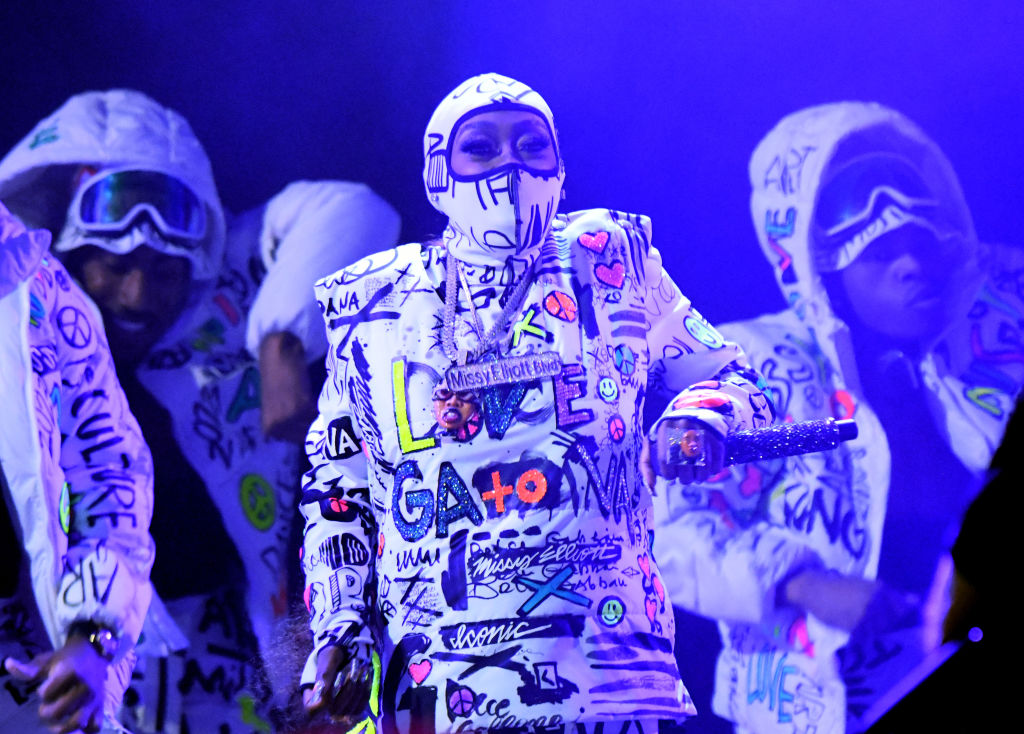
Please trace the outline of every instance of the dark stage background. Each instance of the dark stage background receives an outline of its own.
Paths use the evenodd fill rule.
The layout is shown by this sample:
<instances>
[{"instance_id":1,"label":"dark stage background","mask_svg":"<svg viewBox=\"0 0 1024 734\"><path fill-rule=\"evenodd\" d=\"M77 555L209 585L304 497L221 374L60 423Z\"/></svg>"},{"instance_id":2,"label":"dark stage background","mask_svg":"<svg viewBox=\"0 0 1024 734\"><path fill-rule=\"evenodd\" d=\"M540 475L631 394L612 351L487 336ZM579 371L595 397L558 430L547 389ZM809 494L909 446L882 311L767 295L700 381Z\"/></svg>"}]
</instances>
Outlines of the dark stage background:
<instances>
[{"instance_id":1,"label":"dark stage background","mask_svg":"<svg viewBox=\"0 0 1024 734\"><path fill-rule=\"evenodd\" d=\"M876 100L901 110L934 136L959 172L981 238L1024 244L1024 188L1019 183L1024 151L1024 4L1016 0L848 0L734 0L447 2L308 0L104 0L0 0L0 149L7 150L69 95L89 88L137 87L185 115L207 147L225 204L234 212L256 205L294 179L331 177L365 181L394 205L403 216L403 240L440 232L442 221L427 204L421 184L421 133L431 110L445 93L468 75L492 70L522 79L543 93L555 111L568 171L566 209L606 206L649 214L655 222L655 240L679 285L714 323L781 308L782 300L756 245L748 210L747 159L757 141L783 115L806 105L846 99ZM686 644L714 635L706 626ZM703 689L697 671L686 680Z\"/></svg>"},{"instance_id":2,"label":"dark stage background","mask_svg":"<svg viewBox=\"0 0 1024 734\"><path fill-rule=\"evenodd\" d=\"M543 93L555 111L567 164L567 208L603 206L648 213L655 222L655 240L681 287L713 322L740 318L783 306L754 239L748 208L747 160L755 144L781 116L802 106L844 99L876 100L906 112L937 140L958 170L982 238L1024 243L1024 188L1018 184L1024 152L1024 4L1011 0L821 2L816 0L543 1L491 2L295 0L35 1L1 0L0 19L0 148L6 151L39 119L76 91L117 86L135 87L185 114L208 149L225 204L234 212L255 205L294 179L332 177L366 181L401 211L404 240L438 232L443 223L426 202L420 178L422 129L442 95L470 74L491 70L521 78Z\"/></svg>"}]
</instances>

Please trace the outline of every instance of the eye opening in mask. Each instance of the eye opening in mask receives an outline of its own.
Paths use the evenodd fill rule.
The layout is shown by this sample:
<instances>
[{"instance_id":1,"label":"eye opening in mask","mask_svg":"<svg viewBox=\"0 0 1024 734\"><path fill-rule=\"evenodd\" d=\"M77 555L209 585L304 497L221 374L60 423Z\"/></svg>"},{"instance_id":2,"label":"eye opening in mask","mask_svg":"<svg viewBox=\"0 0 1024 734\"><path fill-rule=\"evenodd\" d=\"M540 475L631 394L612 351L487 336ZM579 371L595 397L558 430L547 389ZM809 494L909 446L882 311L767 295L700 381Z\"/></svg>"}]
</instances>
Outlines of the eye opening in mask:
<instances>
[{"instance_id":1,"label":"eye opening in mask","mask_svg":"<svg viewBox=\"0 0 1024 734\"><path fill-rule=\"evenodd\" d=\"M536 109L527 105L510 103L474 109L462 116L454 125L450 134L446 154L450 175L457 181L475 181L499 175L515 169L520 169L541 177L556 176L559 171L559 155L556 138L545 116Z\"/></svg>"},{"instance_id":2,"label":"eye opening in mask","mask_svg":"<svg viewBox=\"0 0 1024 734\"><path fill-rule=\"evenodd\" d=\"M129 229L138 217L145 213L162 234L174 240L176 245L188 250L198 248L207 231L206 206L187 184L174 176L156 171L132 168L106 169L86 179L76 192L70 211L76 226L88 233L119 234Z\"/></svg>"}]
</instances>

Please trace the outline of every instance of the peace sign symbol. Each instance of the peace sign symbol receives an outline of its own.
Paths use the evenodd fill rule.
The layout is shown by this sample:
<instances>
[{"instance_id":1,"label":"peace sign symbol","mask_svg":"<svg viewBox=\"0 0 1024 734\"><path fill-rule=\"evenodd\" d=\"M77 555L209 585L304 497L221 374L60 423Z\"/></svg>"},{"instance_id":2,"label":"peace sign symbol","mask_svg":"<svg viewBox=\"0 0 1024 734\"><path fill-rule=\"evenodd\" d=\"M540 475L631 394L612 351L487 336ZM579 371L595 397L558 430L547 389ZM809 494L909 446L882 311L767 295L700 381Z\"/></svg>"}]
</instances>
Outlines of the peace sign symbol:
<instances>
[{"instance_id":1,"label":"peace sign symbol","mask_svg":"<svg viewBox=\"0 0 1024 734\"><path fill-rule=\"evenodd\" d=\"M91 342L92 328L85 314L74 306L65 306L57 312L57 325L65 341L74 348L82 348Z\"/></svg>"},{"instance_id":2,"label":"peace sign symbol","mask_svg":"<svg viewBox=\"0 0 1024 734\"><path fill-rule=\"evenodd\" d=\"M477 695L470 688L463 686L459 686L453 690L449 696L448 702L448 706L451 712L457 716L468 716L472 709Z\"/></svg>"},{"instance_id":3,"label":"peace sign symbol","mask_svg":"<svg viewBox=\"0 0 1024 734\"><path fill-rule=\"evenodd\" d=\"M613 356L615 365L621 374L628 376L634 372L636 368L636 357L630 348L625 345L619 345L614 348Z\"/></svg>"},{"instance_id":4,"label":"peace sign symbol","mask_svg":"<svg viewBox=\"0 0 1024 734\"><path fill-rule=\"evenodd\" d=\"M555 291L547 296L544 301L544 306L547 312L558 319L568 322L575 321L577 314L577 306L571 297L564 293L559 291Z\"/></svg>"},{"instance_id":5,"label":"peace sign symbol","mask_svg":"<svg viewBox=\"0 0 1024 734\"><path fill-rule=\"evenodd\" d=\"M242 480L240 491L240 498L243 510L247 518L256 529L263 531L267 530L273 525L276 514L276 503L272 486L261 476L257 474L247 474Z\"/></svg>"},{"instance_id":6,"label":"peace sign symbol","mask_svg":"<svg viewBox=\"0 0 1024 734\"><path fill-rule=\"evenodd\" d=\"M608 432L610 437L617 443L622 441L625 435L625 424L623 418L617 414L611 417L608 421Z\"/></svg>"}]
</instances>

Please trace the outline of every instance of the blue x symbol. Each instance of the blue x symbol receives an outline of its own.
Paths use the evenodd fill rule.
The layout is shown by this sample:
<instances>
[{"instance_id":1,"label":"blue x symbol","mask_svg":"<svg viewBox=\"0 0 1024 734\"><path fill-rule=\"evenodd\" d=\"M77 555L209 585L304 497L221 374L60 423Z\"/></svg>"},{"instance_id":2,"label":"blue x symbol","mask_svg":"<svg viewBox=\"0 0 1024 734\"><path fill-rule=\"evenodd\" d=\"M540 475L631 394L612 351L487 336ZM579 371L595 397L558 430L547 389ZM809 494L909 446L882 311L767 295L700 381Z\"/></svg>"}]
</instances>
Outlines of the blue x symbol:
<instances>
[{"instance_id":1,"label":"blue x symbol","mask_svg":"<svg viewBox=\"0 0 1024 734\"><path fill-rule=\"evenodd\" d=\"M522 576L517 577L516 582L535 590L535 592L516 612L521 616L525 616L532 612L545 599L552 594L573 603L590 608L592 600L580 594L560 588L561 584L571 576L573 570L567 566L546 582L542 584Z\"/></svg>"}]
</instances>

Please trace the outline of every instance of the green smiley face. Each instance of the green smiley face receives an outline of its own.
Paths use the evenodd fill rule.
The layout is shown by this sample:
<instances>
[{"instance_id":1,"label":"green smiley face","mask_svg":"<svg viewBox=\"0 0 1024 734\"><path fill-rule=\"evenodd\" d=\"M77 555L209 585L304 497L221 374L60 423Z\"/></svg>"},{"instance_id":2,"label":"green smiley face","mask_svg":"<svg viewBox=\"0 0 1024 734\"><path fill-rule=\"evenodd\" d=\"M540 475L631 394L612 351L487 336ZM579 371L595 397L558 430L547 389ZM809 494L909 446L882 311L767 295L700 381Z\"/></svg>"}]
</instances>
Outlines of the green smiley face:
<instances>
[{"instance_id":1,"label":"green smiley face","mask_svg":"<svg viewBox=\"0 0 1024 734\"><path fill-rule=\"evenodd\" d=\"M602 600L599 606L600 612L600 617L603 624L610 627L618 625L622 620L624 616L625 610L623 602L618 597L610 596Z\"/></svg>"}]
</instances>

